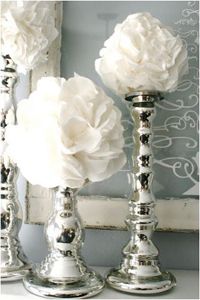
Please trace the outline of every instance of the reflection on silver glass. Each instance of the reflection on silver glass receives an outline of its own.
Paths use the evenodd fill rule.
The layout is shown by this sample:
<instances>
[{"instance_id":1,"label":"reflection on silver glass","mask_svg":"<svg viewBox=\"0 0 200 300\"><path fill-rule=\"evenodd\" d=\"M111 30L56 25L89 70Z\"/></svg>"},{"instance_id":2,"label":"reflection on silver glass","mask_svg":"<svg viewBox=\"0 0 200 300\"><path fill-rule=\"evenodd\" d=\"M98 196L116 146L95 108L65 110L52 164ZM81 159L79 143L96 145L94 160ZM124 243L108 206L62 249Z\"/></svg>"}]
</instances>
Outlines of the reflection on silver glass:
<instances>
[{"instance_id":1,"label":"reflection on silver glass","mask_svg":"<svg viewBox=\"0 0 200 300\"><path fill-rule=\"evenodd\" d=\"M135 146L133 156L133 196L129 203L129 215L125 221L131 233L131 238L128 244L123 250L123 259L119 269L114 269L108 274L107 281L110 286L116 289L130 293L145 294L151 294L163 292L168 290L175 286L176 281L173 275L167 272L162 272L159 267L158 250L151 240L151 236L157 225L157 219L154 213L155 204L155 200L152 194L152 188L151 188L153 176L152 167L152 151L151 147L152 139L152 122L155 115L155 111L154 102L160 99L160 94L155 92L139 92L127 96L125 100L130 101L130 108L132 117L134 121L134 136Z\"/></svg>"},{"instance_id":2,"label":"reflection on silver glass","mask_svg":"<svg viewBox=\"0 0 200 300\"><path fill-rule=\"evenodd\" d=\"M5 133L7 125L11 123L15 123L15 112L13 100L13 89L17 78L16 67L9 56L1 56L0 77L0 170L1 174L0 179L0 188L1 210L1 281L8 281L21 279L29 268L27 261L22 249L18 238L18 234L22 223L22 211L19 203L17 199L16 185L17 175L17 170L16 166L12 164L7 156L6 151Z\"/></svg>"},{"instance_id":3,"label":"reflection on silver glass","mask_svg":"<svg viewBox=\"0 0 200 300\"><path fill-rule=\"evenodd\" d=\"M27 290L36 295L47 297L61 297L70 298L74 297L83 298L90 297L100 292L104 286L104 281L101 277L93 271L88 269L80 256L80 250L82 242L83 230L77 210L76 205L76 190L68 188L64 189L59 187L56 192L54 207L54 210L46 225L46 236L49 249L49 253L42 263L36 266L35 270L24 278L24 284Z\"/></svg>"}]
</instances>

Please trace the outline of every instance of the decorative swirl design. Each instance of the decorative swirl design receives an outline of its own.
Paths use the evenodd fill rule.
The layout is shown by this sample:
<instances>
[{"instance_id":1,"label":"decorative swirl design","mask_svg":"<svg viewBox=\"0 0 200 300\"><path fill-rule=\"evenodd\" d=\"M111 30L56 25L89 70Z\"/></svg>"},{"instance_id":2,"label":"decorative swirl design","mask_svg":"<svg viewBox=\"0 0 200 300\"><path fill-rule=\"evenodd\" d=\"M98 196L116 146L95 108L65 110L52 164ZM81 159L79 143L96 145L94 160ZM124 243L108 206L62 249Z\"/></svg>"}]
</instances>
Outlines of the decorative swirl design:
<instances>
[{"instance_id":1,"label":"decorative swirl design","mask_svg":"<svg viewBox=\"0 0 200 300\"><path fill-rule=\"evenodd\" d=\"M192 44L187 44L187 48L188 52L192 52L190 53L195 54L198 52L198 45L195 43L190 43Z\"/></svg>"},{"instance_id":2,"label":"decorative swirl design","mask_svg":"<svg viewBox=\"0 0 200 300\"><path fill-rule=\"evenodd\" d=\"M195 165L193 160L188 158L182 157L176 158L178 157L168 157L170 158L166 158L159 160L155 160L154 158L154 164L157 164L166 168L170 168L175 176L181 179L189 178L195 185L198 181L192 175L194 174L195 170Z\"/></svg>"},{"instance_id":3,"label":"decorative swirl design","mask_svg":"<svg viewBox=\"0 0 200 300\"><path fill-rule=\"evenodd\" d=\"M189 9L188 7L188 9L184 9L182 13L183 18L184 17L188 17L194 14L198 15L198 10Z\"/></svg>"},{"instance_id":4,"label":"decorative swirl design","mask_svg":"<svg viewBox=\"0 0 200 300\"><path fill-rule=\"evenodd\" d=\"M197 21L192 19L191 17L188 21L188 19L183 19L179 20L176 22L174 23L177 25L188 25L193 26L197 25L198 22Z\"/></svg>"},{"instance_id":5,"label":"decorative swirl design","mask_svg":"<svg viewBox=\"0 0 200 300\"><path fill-rule=\"evenodd\" d=\"M152 144L153 147L156 148L160 149L164 148L168 148L174 145L175 141L177 142L179 140L185 140L188 142L185 142L185 147L189 149L195 149L198 145L197 141L195 139L188 137L182 136L176 137L172 137L161 135L156 135L155 137L154 135L154 140Z\"/></svg>"},{"instance_id":6,"label":"decorative swirl design","mask_svg":"<svg viewBox=\"0 0 200 300\"><path fill-rule=\"evenodd\" d=\"M172 101L164 100L158 103L156 103L156 106L161 109L167 111L177 111L183 109L187 109L196 107L198 103L198 95L194 94L189 95L188 99L190 100L185 103L185 99L174 99L173 103ZM184 91L186 91L185 89Z\"/></svg>"},{"instance_id":7,"label":"decorative swirl design","mask_svg":"<svg viewBox=\"0 0 200 300\"><path fill-rule=\"evenodd\" d=\"M188 6L193 7L196 5L196 1L188 1Z\"/></svg>"},{"instance_id":8,"label":"decorative swirl design","mask_svg":"<svg viewBox=\"0 0 200 300\"><path fill-rule=\"evenodd\" d=\"M186 112L182 117L180 116L173 116L169 117L165 120L164 125L160 126L155 126L154 128L154 132L160 130L164 130L169 131L171 127L172 128L179 130L184 130L188 128L195 128L197 131L198 133L198 115L195 111L189 110L191 111L186 111Z\"/></svg>"},{"instance_id":9,"label":"decorative swirl design","mask_svg":"<svg viewBox=\"0 0 200 300\"><path fill-rule=\"evenodd\" d=\"M185 39L186 38L192 39L191 38L191 37L196 39L198 36L199 35L198 30L193 29L193 30L188 31L184 32L178 30L174 31L181 36L181 37Z\"/></svg>"},{"instance_id":10,"label":"decorative swirl design","mask_svg":"<svg viewBox=\"0 0 200 300\"><path fill-rule=\"evenodd\" d=\"M178 95L178 99L172 101L166 100L156 104L159 110L161 109L166 111L166 118L163 123L154 127L155 136L153 142L153 147L160 149L172 147L170 149L170 153L173 153L173 145L176 141L176 148L180 145L181 148L185 139L185 149L191 149L194 157L198 150L198 133L199 129L198 122L198 87L199 71L196 66L198 62L198 28L194 27L198 24L198 4L194 1L189 1L186 8L182 11L183 18L174 23L178 26L176 32L180 35L187 45L189 64L189 73L185 80L179 84L177 92L172 95ZM169 156L154 162L166 169L171 169L174 176L179 179L183 179L184 178L190 180L192 184L196 184L197 180L194 176L195 171L197 168L197 161L189 157L179 157L171 155ZM178 114L169 116L167 112L174 112Z\"/></svg>"},{"instance_id":11,"label":"decorative swirl design","mask_svg":"<svg viewBox=\"0 0 200 300\"><path fill-rule=\"evenodd\" d=\"M193 87L198 88L198 84L197 83L187 79L183 81L178 85L177 91L180 92L184 92L188 90ZM196 100L192 106L191 105L191 103L189 107L191 108L191 107L195 107L197 105L198 101L198 99L197 95L190 95L189 98L191 98L193 97L195 101L195 97L196 99ZM182 101L183 106L181 107L184 108L188 108L187 104ZM195 80L197 79L198 73L196 73L193 77L194 81ZM194 67L193 70L195 70ZM192 99L190 100L194 101Z\"/></svg>"},{"instance_id":12,"label":"decorative swirl design","mask_svg":"<svg viewBox=\"0 0 200 300\"><path fill-rule=\"evenodd\" d=\"M187 2L186 2L188 7L184 9L181 13L181 14L183 18L175 22L175 25L186 25L194 27L195 26L198 24L198 2L196 1L189 1Z\"/></svg>"}]
</instances>

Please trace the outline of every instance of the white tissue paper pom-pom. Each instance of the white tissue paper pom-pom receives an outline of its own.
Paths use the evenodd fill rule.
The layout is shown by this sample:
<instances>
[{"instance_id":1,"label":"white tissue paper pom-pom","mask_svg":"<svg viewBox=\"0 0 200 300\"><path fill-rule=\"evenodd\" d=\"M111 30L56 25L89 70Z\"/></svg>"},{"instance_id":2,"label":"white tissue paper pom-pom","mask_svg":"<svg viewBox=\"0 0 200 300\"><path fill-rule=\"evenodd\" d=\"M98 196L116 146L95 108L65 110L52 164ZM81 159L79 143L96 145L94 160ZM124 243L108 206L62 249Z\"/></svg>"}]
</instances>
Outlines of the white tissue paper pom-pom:
<instances>
[{"instance_id":1,"label":"white tissue paper pom-pom","mask_svg":"<svg viewBox=\"0 0 200 300\"><path fill-rule=\"evenodd\" d=\"M3 55L9 55L16 64L17 64L19 72L25 72L34 68L39 64L47 60L47 54L49 47L53 40L57 37L58 33L57 29L55 27L53 15L52 16L53 9L50 9L54 3L39 1L22 1L20 6L17 1L3 1L1 5L1 51Z\"/></svg>"},{"instance_id":2,"label":"white tissue paper pom-pom","mask_svg":"<svg viewBox=\"0 0 200 300\"><path fill-rule=\"evenodd\" d=\"M38 184L45 187L50 188L58 186L67 186L73 188L81 187L87 180L94 182L100 181L109 177L123 167L126 161L125 155L123 151L124 142L123 135L123 128L121 124L121 114L118 108L113 104L113 100L109 97L89 79L76 75L68 80L62 78L46 77L42 78L38 82L36 91L31 94L28 99L21 101L18 105L17 113L18 125L8 126L6 137L8 144L8 152L13 161L16 162L25 178L32 184Z\"/></svg>"},{"instance_id":3,"label":"white tissue paper pom-pom","mask_svg":"<svg viewBox=\"0 0 200 300\"><path fill-rule=\"evenodd\" d=\"M96 70L105 84L118 94L123 95L127 94L133 91L141 91L146 90L153 91L170 92L176 89L180 79L188 70L188 64L186 48L181 39L178 35L175 36L167 27L163 26L159 20L151 16L150 12L131 14L120 24L116 25L114 32L107 41L105 41L104 47L100 52L100 58L96 60L95 65Z\"/></svg>"}]
</instances>

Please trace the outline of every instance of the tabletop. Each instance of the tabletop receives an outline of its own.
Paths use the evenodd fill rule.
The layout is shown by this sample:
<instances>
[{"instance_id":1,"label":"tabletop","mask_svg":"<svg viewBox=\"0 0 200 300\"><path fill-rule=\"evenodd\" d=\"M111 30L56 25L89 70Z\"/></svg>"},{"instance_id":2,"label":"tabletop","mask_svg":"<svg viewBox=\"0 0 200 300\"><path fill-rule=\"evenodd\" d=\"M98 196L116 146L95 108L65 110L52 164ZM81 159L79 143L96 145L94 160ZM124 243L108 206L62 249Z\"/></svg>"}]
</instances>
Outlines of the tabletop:
<instances>
[{"instance_id":1,"label":"tabletop","mask_svg":"<svg viewBox=\"0 0 200 300\"><path fill-rule=\"evenodd\" d=\"M199 278L198 271L190 270L170 270L175 276L177 280L177 286L170 291L160 294L150 296L150 295L146 296L130 294L119 292L110 288L110 287L106 286L104 290L99 294L93 297L92 299L141 299L139 300L146 299L157 299L155 298L164 299L199 299ZM23 286L22 281L15 281L17 282L1 283L1 300L35 300L39 299L39 297L29 293ZM108 272L109 268L101 267L92 267L104 276Z\"/></svg>"}]
</instances>

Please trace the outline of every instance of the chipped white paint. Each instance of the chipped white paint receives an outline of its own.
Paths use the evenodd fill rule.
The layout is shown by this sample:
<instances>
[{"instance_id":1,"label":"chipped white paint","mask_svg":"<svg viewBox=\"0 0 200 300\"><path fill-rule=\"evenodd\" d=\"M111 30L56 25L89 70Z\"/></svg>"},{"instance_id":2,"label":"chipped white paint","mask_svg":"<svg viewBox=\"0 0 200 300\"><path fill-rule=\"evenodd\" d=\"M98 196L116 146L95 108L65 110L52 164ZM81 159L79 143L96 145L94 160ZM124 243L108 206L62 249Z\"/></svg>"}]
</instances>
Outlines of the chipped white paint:
<instances>
[{"instance_id":1,"label":"chipped white paint","mask_svg":"<svg viewBox=\"0 0 200 300\"><path fill-rule=\"evenodd\" d=\"M84 226L91 228L98 228L125 229L126 227L124 222L125 218L128 213L128 200L124 198L112 198L100 196L78 196L78 207ZM198 201L194 199L189 198L185 199L158 199L155 211L159 221L158 230L175 231L191 231L198 230L198 217L199 219ZM42 189L38 187L32 187L27 194L28 203L27 208L26 222L36 224L43 224L48 218L51 212L53 199L53 193L49 190Z\"/></svg>"},{"instance_id":2,"label":"chipped white paint","mask_svg":"<svg viewBox=\"0 0 200 300\"><path fill-rule=\"evenodd\" d=\"M48 54L48 60L44 63L39 66L32 71L30 73L30 91L32 91L35 89L37 81L42 77L45 76L59 76L60 74L60 66L61 50L60 52L61 44L61 35L62 15L62 1L57 1L59 2L55 2L53 7L54 11L52 15L54 14L55 20L55 26L59 32L60 33L57 38L53 41L49 49Z\"/></svg>"},{"instance_id":3,"label":"chipped white paint","mask_svg":"<svg viewBox=\"0 0 200 300\"><path fill-rule=\"evenodd\" d=\"M117 198L109 198L98 196L78 196L78 206L81 217L85 226L91 228L103 228L124 229L126 228L124 222L125 218L128 213L128 203L127 199ZM191 198L185 198L181 199L161 199L157 201L155 212L159 222L158 230L179 231L191 231L198 230L199 210L199 201ZM26 214L25 218L27 223L38 224L42 224L47 220L52 208L52 191L28 184L27 184L26 207ZM61 55L60 51L61 43L61 35L53 42L49 50L48 61L30 73L30 91L34 90L38 79L43 76L59 76L60 72L60 59ZM62 3L59 1L55 3L54 9L56 26L59 31L61 34L62 15Z\"/></svg>"}]
</instances>

